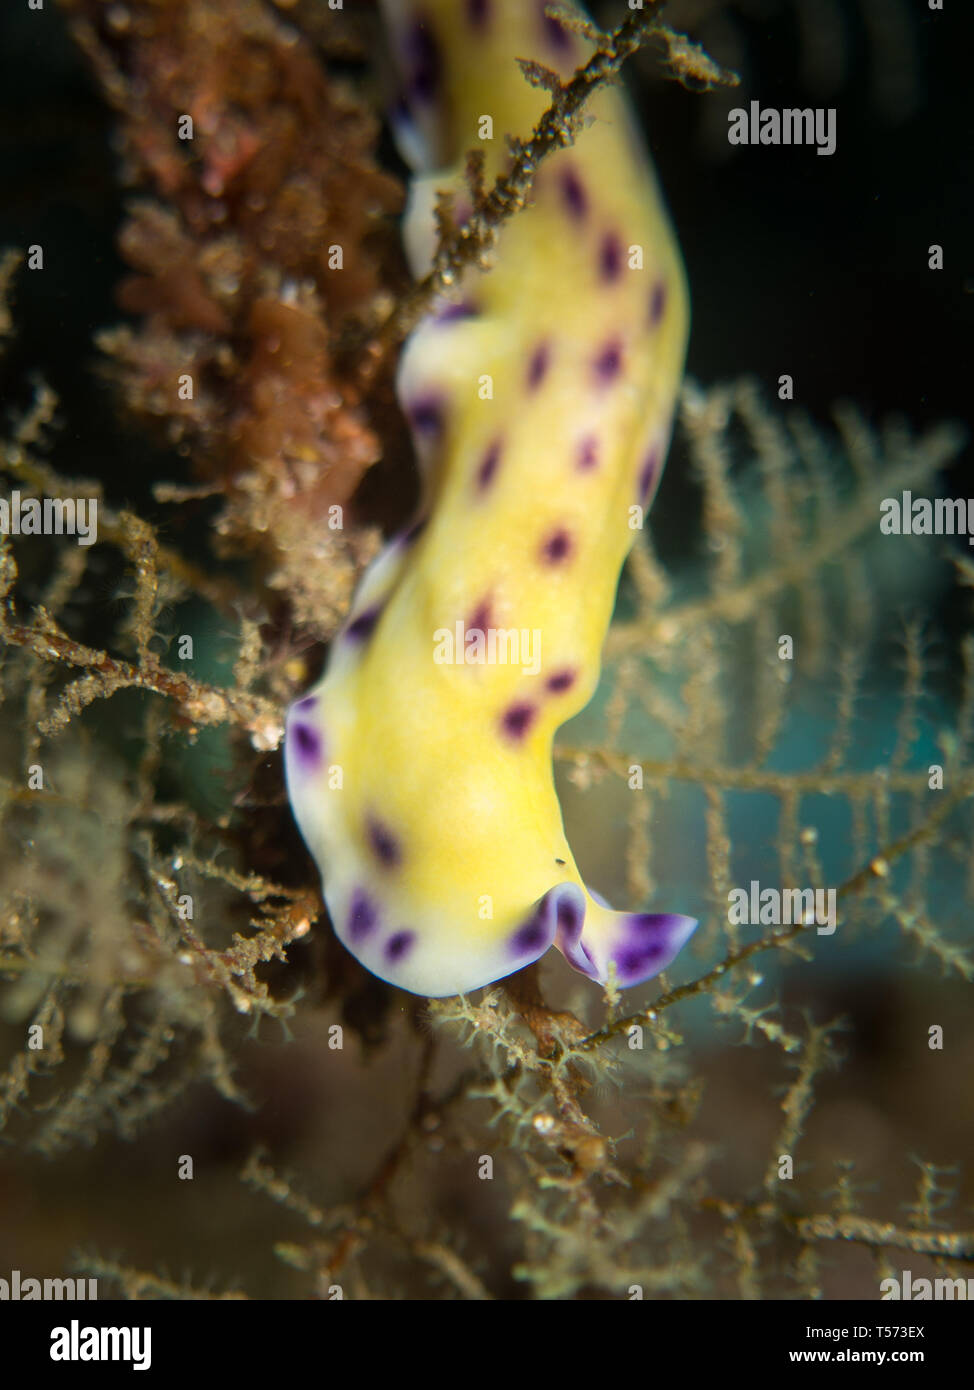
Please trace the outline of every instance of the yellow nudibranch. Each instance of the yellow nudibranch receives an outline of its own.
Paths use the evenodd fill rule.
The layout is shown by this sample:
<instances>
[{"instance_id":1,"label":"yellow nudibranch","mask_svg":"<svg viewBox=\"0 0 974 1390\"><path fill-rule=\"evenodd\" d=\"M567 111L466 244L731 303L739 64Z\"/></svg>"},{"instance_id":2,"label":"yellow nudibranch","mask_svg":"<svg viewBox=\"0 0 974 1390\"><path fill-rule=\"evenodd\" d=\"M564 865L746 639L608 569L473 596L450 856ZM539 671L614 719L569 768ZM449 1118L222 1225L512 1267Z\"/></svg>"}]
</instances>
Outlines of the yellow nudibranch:
<instances>
[{"instance_id":1,"label":"yellow nudibranch","mask_svg":"<svg viewBox=\"0 0 974 1390\"><path fill-rule=\"evenodd\" d=\"M607 87L594 92L577 142L540 163L530 204L502 227L490 269L471 268L414 331L401 354L397 389L423 471L425 495L418 522L390 542L364 577L321 682L288 713L285 757L290 804L322 873L324 897L338 937L372 973L411 992L443 997L485 985L535 961L554 943L574 968L599 982L640 983L669 965L697 924L683 915L615 912L583 884L565 837L552 771L553 732L587 703L595 689L621 568L633 539L632 508L647 506L660 478L686 352L688 301L682 262L651 168L622 91ZM506 166L505 132L528 138L549 99L523 77L516 58L535 59L567 77L591 55L591 43L546 13L544 0L382 0L403 84L395 131L404 154L416 168L404 237L415 275L428 269L436 243L433 210L437 190L451 189L463 209L465 151L485 147L488 183ZM493 140L480 143L484 115L492 119Z\"/></svg>"}]
</instances>

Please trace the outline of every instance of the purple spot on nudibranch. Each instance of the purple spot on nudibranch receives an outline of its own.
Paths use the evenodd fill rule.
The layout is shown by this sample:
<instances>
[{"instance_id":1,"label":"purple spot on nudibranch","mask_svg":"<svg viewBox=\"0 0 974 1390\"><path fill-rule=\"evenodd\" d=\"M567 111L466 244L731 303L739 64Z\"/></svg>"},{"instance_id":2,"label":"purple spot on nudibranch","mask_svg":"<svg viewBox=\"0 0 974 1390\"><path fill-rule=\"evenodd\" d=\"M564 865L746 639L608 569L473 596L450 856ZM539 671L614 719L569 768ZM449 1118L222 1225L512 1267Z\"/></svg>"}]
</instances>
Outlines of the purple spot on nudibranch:
<instances>
[{"instance_id":1,"label":"purple spot on nudibranch","mask_svg":"<svg viewBox=\"0 0 974 1390\"><path fill-rule=\"evenodd\" d=\"M665 310L666 300L666 285L661 281L657 281L650 292L649 319L650 325L655 327L661 320Z\"/></svg>"},{"instance_id":2,"label":"purple spot on nudibranch","mask_svg":"<svg viewBox=\"0 0 974 1390\"><path fill-rule=\"evenodd\" d=\"M289 735L297 757L307 770L313 770L321 762L321 741L317 732L311 727L303 723L295 722L290 725Z\"/></svg>"},{"instance_id":3,"label":"purple spot on nudibranch","mask_svg":"<svg viewBox=\"0 0 974 1390\"><path fill-rule=\"evenodd\" d=\"M427 437L433 437L441 432L443 424L443 405L440 396L426 395L416 399L408 408L408 418L413 429L417 434Z\"/></svg>"},{"instance_id":4,"label":"purple spot on nudibranch","mask_svg":"<svg viewBox=\"0 0 974 1390\"><path fill-rule=\"evenodd\" d=\"M493 480L500 462L501 452L501 445L499 440L495 440L488 448L478 468L476 477L478 490L482 492L486 490Z\"/></svg>"},{"instance_id":5,"label":"purple spot on nudibranch","mask_svg":"<svg viewBox=\"0 0 974 1390\"><path fill-rule=\"evenodd\" d=\"M351 900L348 921L348 933L352 940L359 941L373 930L377 921L377 914L376 909L372 901L362 889L356 889Z\"/></svg>"},{"instance_id":6,"label":"purple spot on nudibranch","mask_svg":"<svg viewBox=\"0 0 974 1390\"><path fill-rule=\"evenodd\" d=\"M614 957L620 984L661 961L666 952L665 944L658 942L647 942L647 943L628 946L618 951Z\"/></svg>"},{"instance_id":7,"label":"purple spot on nudibranch","mask_svg":"<svg viewBox=\"0 0 974 1390\"><path fill-rule=\"evenodd\" d=\"M519 956L529 952L541 951L548 939L548 931L544 919L544 909L518 928L511 938L511 945L512 953Z\"/></svg>"},{"instance_id":8,"label":"purple spot on nudibranch","mask_svg":"<svg viewBox=\"0 0 974 1390\"><path fill-rule=\"evenodd\" d=\"M367 824L367 830L369 842L374 853L381 863L387 867L394 867L400 862L401 852L398 842L387 826L375 817L371 817Z\"/></svg>"},{"instance_id":9,"label":"purple spot on nudibranch","mask_svg":"<svg viewBox=\"0 0 974 1390\"><path fill-rule=\"evenodd\" d=\"M639 502L644 505L658 476L660 461L659 451L654 448L650 452L645 461L640 472L639 481Z\"/></svg>"},{"instance_id":10,"label":"purple spot on nudibranch","mask_svg":"<svg viewBox=\"0 0 974 1390\"><path fill-rule=\"evenodd\" d=\"M622 365L622 346L617 340L613 340L604 346L595 360L594 365L595 374L602 383L607 384L613 380L620 372Z\"/></svg>"},{"instance_id":11,"label":"purple spot on nudibranch","mask_svg":"<svg viewBox=\"0 0 974 1390\"><path fill-rule=\"evenodd\" d=\"M600 273L603 279L609 282L615 282L622 273L623 263L623 250L620 240L614 233L610 232L605 235L601 241L599 255L599 263Z\"/></svg>"},{"instance_id":12,"label":"purple spot on nudibranch","mask_svg":"<svg viewBox=\"0 0 974 1390\"><path fill-rule=\"evenodd\" d=\"M308 712L317 706L317 696L309 694L294 704L293 709L294 713L301 712Z\"/></svg>"},{"instance_id":13,"label":"purple spot on nudibranch","mask_svg":"<svg viewBox=\"0 0 974 1390\"><path fill-rule=\"evenodd\" d=\"M413 946L415 939L415 933L408 930L401 930L390 937L385 946L385 954L387 959L392 962L400 960Z\"/></svg>"},{"instance_id":14,"label":"purple spot on nudibranch","mask_svg":"<svg viewBox=\"0 0 974 1390\"><path fill-rule=\"evenodd\" d=\"M345 630L345 637L353 641L360 641L368 637L374 629L383 610L377 605L364 611L349 623Z\"/></svg>"},{"instance_id":15,"label":"purple spot on nudibranch","mask_svg":"<svg viewBox=\"0 0 974 1390\"><path fill-rule=\"evenodd\" d=\"M436 314L436 321L441 324L476 317L479 311L471 301L465 300L458 300L443 306Z\"/></svg>"},{"instance_id":16,"label":"purple spot on nudibranch","mask_svg":"<svg viewBox=\"0 0 974 1390\"><path fill-rule=\"evenodd\" d=\"M429 103L435 97L440 79L441 63L439 47L432 31L424 21L418 20L411 28L406 40L406 70L409 74L408 88L410 93L418 102Z\"/></svg>"},{"instance_id":17,"label":"purple spot on nudibranch","mask_svg":"<svg viewBox=\"0 0 974 1390\"><path fill-rule=\"evenodd\" d=\"M561 192L569 212L573 217L580 221L585 218L588 208L588 198L585 188L574 169L570 165L561 172Z\"/></svg>"},{"instance_id":18,"label":"purple spot on nudibranch","mask_svg":"<svg viewBox=\"0 0 974 1390\"><path fill-rule=\"evenodd\" d=\"M565 669L549 676L546 681L546 687L549 692L556 694L565 692L572 686L575 680L575 672L569 669Z\"/></svg>"},{"instance_id":19,"label":"purple spot on nudibranch","mask_svg":"<svg viewBox=\"0 0 974 1390\"><path fill-rule=\"evenodd\" d=\"M591 956L581 940L586 911L584 894L576 884L562 883L550 892L555 895L556 911L556 945L573 967L589 975L594 974Z\"/></svg>"},{"instance_id":20,"label":"purple spot on nudibranch","mask_svg":"<svg viewBox=\"0 0 974 1390\"><path fill-rule=\"evenodd\" d=\"M627 916L625 937L612 953L620 984L637 983L649 978L666 968L680 951L698 924L694 919L679 914L663 913L644 913Z\"/></svg>"},{"instance_id":21,"label":"purple spot on nudibranch","mask_svg":"<svg viewBox=\"0 0 974 1390\"><path fill-rule=\"evenodd\" d=\"M572 552L572 540L570 534L562 529L558 529L546 538L542 545L542 557L547 563L556 564L564 562Z\"/></svg>"},{"instance_id":22,"label":"purple spot on nudibranch","mask_svg":"<svg viewBox=\"0 0 974 1390\"><path fill-rule=\"evenodd\" d=\"M672 914L634 913L628 916L627 920L630 931L642 937L653 935L659 939L668 935L674 929L674 922L679 923L682 919L676 917Z\"/></svg>"},{"instance_id":23,"label":"purple spot on nudibranch","mask_svg":"<svg viewBox=\"0 0 974 1390\"><path fill-rule=\"evenodd\" d=\"M505 710L502 721L505 732L511 737L517 739L523 738L533 723L537 712L535 707L529 703L519 702L511 705Z\"/></svg>"},{"instance_id":24,"label":"purple spot on nudibranch","mask_svg":"<svg viewBox=\"0 0 974 1390\"><path fill-rule=\"evenodd\" d=\"M549 346L545 343L541 343L535 349L530 360L527 377L527 383L529 391L537 389L543 381L548 369L550 357Z\"/></svg>"},{"instance_id":25,"label":"purple spot on nudibranch","mask_svg":"<svg viewBox=\"0 0 974 1390\"><path fill-rule=\"evenodd\" d=\"M557 912L557 925L561 931L577 932L579 928L579 921L581 914L579 906L572 898L562 897L558 899Z\"/></svg>"},{"instance_id":26,"label":"purple spot on nudibranch","mask_svg":"<svg viewBox=\"0 0 974 1390\"><path fill-rule=\"evenodd\" d=\"M467 11L471 25L478 29L483 29L486 25L489 17L490 7L490 0L466 0Z\"/></svg>"},{"instance_id":27,"label":"purple spot on nudibranch","mask_svg":"<svg viewBox=\"0 0 974 1390\"><path fill-rule=\"evenodd\" d=\"M598 442L596 437L591 434L582 439L579 446L577 466L579 471L588 471L598 466Z\"/></svg>"},{"instance_id":28,"label":"purple spot on nudibranch","mask_svg":"<svg viewBox=\"0 0 974 1390\"><path fill-rule=\"evenodd\" d=\"M476 630L486 634L489 627L491 614L489 601L485 600L479 604L466 625L467 632Z\"/></svg>"}]
</instances>

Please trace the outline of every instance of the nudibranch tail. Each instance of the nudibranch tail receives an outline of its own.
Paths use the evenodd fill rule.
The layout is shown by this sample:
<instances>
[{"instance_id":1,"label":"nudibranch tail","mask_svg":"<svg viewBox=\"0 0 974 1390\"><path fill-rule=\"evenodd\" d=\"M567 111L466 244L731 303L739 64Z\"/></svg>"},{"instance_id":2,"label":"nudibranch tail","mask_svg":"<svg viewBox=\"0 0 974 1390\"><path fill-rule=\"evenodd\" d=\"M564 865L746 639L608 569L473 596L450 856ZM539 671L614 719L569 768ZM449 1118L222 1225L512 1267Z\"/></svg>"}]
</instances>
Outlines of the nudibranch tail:
<instances>
[{"instance_id":1,"label":"nudibranch tail","mask_svg":"<svg viewBox=\"0 0 974 1390\"><path fill-rule=\"evenodd\" d=\"M467 271L412 334L401 357L396 387L424 475L423 521L390 543L365 576L321 682L288 712L285 757L289 797L298 823L322 873L324 894L337 935L371 972L415 993L440 996L474 989L528 965L555 945L574 968L597 982L640 983L670 965L697 924L680 914L614 912L584 885L565 838L552 772L553 733L593 695L622 564L660 477L685 358L689 305L682 264L654 179L621 92L609 87L594 93L576 143L539 166L530 203L501 228L492 265ZM435 242L433 207L437 190L452 190L461 222L470 203L462 172L466 150L484 148L488 180L506 165L505 133L528 139L549 99L525 80L517 59L534 59L567 77L590 56L591 43L546 14L546 0L382 0L404 85L395 123L408 159L427 173L414 182L404 233L415 273L426 270Z\"/></svg>"},{"instance_id":2,"label":"nudibranch tail","mask_svg":"<svg viewBox=\"0 0 974 1390\"><path fill-rule=\"evenodd\" d=\"M641 983L657 975L671 964L697 926L697 921L689 916L667 913L633 913L614 911L590 897L583 916L577 923L565 922L554 943L573 967L602 985L612 976L618 986L625 987Z\"/></svg>"}]
</instances>

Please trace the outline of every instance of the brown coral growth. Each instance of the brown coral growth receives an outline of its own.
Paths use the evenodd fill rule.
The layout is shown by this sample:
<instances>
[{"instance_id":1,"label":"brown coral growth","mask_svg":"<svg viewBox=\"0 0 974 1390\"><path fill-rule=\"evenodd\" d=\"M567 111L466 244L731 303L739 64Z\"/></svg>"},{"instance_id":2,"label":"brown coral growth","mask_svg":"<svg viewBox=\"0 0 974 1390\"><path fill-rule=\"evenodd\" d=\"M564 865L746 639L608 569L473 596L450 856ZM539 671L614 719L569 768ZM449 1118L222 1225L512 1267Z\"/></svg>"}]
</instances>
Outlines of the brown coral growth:
<instances>
[{"instance_id":1,"label":"brown coral growth","mask_svg":"<svg viewBox=\"0 0 974 1390\"><path fill-rule=\"evenodd\" d=\"M401 202L399 185L372 162L379 122L357 95L328 75L308 41L255 0L140 0L123 8L96 0L63 0L63 7L108 99L119 113L124 182L147 195L132 203L118 243L131 272L119 288L119 304L142 321L99 336L132 413L154 419L226 501L217 529L234 549L257 549L270 563L269 583L293 596L296 619L327 635L347 605L354 576L373 547L370 539L347 535L339 512L381 450L351 370L343 371L336 352L349 318L367 323L387 311L379 266L398 264L391 214Z\"/></svg>"}]
</instances>

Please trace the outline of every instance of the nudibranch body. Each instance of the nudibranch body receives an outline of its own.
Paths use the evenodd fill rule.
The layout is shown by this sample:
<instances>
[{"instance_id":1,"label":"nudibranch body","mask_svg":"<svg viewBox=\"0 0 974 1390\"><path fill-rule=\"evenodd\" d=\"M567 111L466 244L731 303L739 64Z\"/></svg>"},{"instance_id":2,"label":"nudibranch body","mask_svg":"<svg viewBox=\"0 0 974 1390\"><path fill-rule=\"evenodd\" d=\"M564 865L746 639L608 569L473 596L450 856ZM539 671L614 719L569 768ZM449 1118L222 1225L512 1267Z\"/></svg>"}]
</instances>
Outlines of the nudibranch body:
<instances>
[{"instance_id":1,"label":"nudibranch body","mask_svg":"<svg viewBox=\"0 0 974 1390\"><path fill-rule=\"evenodd\" d=\"M288 711L286 775L295 817L323 875L324 894L338 937L372 973L416 993L439 996L470 990L520 969L555 944L574 968L603 983L613 967L620 986L645 981L670 963L697 924L682 915L616 912L585 888L566 840L552 774L553 732L590 700L622 564L634 538L633 507L646 508L659 481L684 362L689 308L682 264L652 173L619 88L596 91L576 143L540 164L530 204L503 226L491 268L470 270L408 339L399 365L398 392L425 473L421 521L391 542L366 574L321 683ZM515 59L532 58L568 76L589 57L590 44L546 15L543 0L383 0L405 87L399 136L411 160L437 171L414 181L405 239L415 274L426 270L435 243L432 209L436 189L453 189L462 208L464 154L471 147L486 147L488 181L504 166L506 131L528 138L549 98L525 80ZM480 146L484 115L492 118L494 139Z\"/></svg>"}]
</instances>

